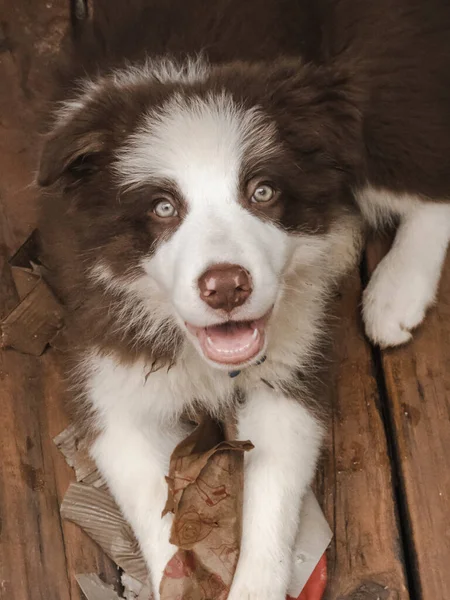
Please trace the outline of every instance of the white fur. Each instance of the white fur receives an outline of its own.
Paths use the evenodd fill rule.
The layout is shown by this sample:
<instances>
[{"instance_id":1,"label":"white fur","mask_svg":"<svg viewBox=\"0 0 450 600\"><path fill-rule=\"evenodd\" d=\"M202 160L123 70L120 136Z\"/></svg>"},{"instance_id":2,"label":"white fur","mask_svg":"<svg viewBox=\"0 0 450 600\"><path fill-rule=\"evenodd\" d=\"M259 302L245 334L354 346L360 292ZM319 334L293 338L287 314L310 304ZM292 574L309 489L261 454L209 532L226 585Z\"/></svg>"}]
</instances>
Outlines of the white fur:
<instances>
[{"instance_id":1,"label":"white fur","mask_svg":"<svg viewBox=\"0 0 450 600\"><path fill-rule=\"evenodd\" d=\"M182 359L168 372L159 370L147 377L146 365L141 361L125 368L112 357L102 356L94 352L86 357L82 367L87 381L87 396L95 411L96 424L100 433L92 448L91 453L137 536L153 577L155 598L164 567L176 550L168 542L171 516L160 519L167 495L167 486L164 477L167 473L170 455L174 447L189 432L179 424L178 415L194 398L202 400L209 408L218 412L230 403L234 382L224 373L218 373L203 363L203 370L196 353ZM289 583L291 548L297 531L300 502L313 473L321 438L321 428L311 414L297 402L267 388L260 382L253 381L246 405L237 417L240 439L251 439L256 446L246 462L244 510L244 530L241 557L231 598L283 600Z\"/></svg>"},{"instance_id":2,"label":"white fur","mask_svg":"<svg viewBox=\"0 0 450 600\"><path fill-rule=\"evenodd\" d=\"M143 261L143 267L148 277L166 292L182 327L185 321L197 326L207 326L218 322L218 315L202 301L198 293L197 281L210 265L227 262L244 266L251 274L255 288L249 301L234 313L235 319L252 319L262 317L275 302L281 273L291 253L290 237L277 227L250 214L239 203L239 176L244 156L249 152L253 139L257 147L250 150L268 155L274 143L274 130L256 110L244 111L235 105L231 98L221 95L206 100L186 100L179 96L171 100L160 112L149 115L141 129L119 154L117 170L124 185L134 186L153 178L168 179L176 184L188 206L188 213L178 230L168 241L160 246L153 257Z\"/></svg>"},{"instance_id":3,"label":"white fur","mask_svg":"<svg viewBox=\"0 0 450 600\"><path fill-rule=\"evenodd\" d=\"M139 186L149 180L165 178L176 182L189 203L195 200L199 195L212 202L218 193L221 201L230 199L228 195L234 190L244 157L249 153L256 157L268 158L272 152L277 151L275 127L258 108L245 109L237 105L232 97L223 92L215 95L210 94L205 98L195 97L191 98L176 94L160 109L149 112L136 134L132 135L124 148L118 152L117 171L119 175L118 183L124 186Z\"/></svg>"},{"instance_id":4,"label":"white fur","mask_svg":"<svg viewBox=\"0 0 450 600\"><path fill-rule=\"evenodd\" d=\"M158 59L147 59L142 65L129 65L125 68L114 71L112 76L115 84L120 86L127 87L149 82L155 80L161 83L180 83L191 84L204 81L208 76L210 69L208 62L201 55L196 57L188 58L179 62L166 57L162 57Z\"/></svg>"},{"instance_id":5,"label":"white fur","mask_svg":"<svg viewBox=\"0 0 450 600\"><path fill-rule=\"evenodd\" d=\"M247 403L240 413L238 426L240 439L251 439L256 447L246 457L242 539L240 559L228 600L285 600L291 573L292 550L299 524L299 512L303 496L313 477L322 439L322 430L310 412L298 403L266 388L249 391Z\"/></svg>"},{"instance_id":6,"label":"white fur","mask_svg":"<svg viewBox=\"0 0 450 600\"><path fill-rule=\"evenodd\" d=\"M174 366L153 372L142 359L125 366L114 355L106 356L93 348L79 365L78 375L84 382L84 396L91 408L99 434L90 451L135 533L151 572L156 600L164 567L176 550L169 542L171 515L160 518L167 494L166 476L173 447L190 432L178 419L183 412L200 405L218 418L233 405L236 386L245 393L246 403L237 409L239 437L253 441L255 448L246 456L242 550L229 600L285 600L302 497L313 475L322 436L321 428L311 412L303 406L312 402L297 380L296 369L306 369L322 357L316 355L325 303L333 283L356 262L360 249L359 220L349 215L334 223L329 233L321 235L290 234L242 207L240 180L243 168L279 149L276 129L259 108L245 109L224 93L199 99L175 95L162 107L143 116L142 125L117 154L115 168L118 182L123 188L139 186L149 181L170 180L187 203L187 214L177 231L123 277L118 277L100 260L92 269L89 277L113 293L120 307L117 331L138 331L135 342L162 341L157 335L164 335L168 342L184 334ZM450 231L448 206L424 205L419 198L404 198L367 188L357 196L366 219L377 225L398 214L402 223L393 249L379 266L364 296L364 313L368 334L382 344L404 342L434 297ZM202 327L217 323L221 318L199 298L197 281L210 265L227 262L245 267L253 278L253 291L249 301L234 311L233 318L252 321L274 307L267 331L266 363L246 368L236 381L207 361L186 329L185 322ZM58 124L63 124L111 85L127 87L148 81L193 83L207 79L210 68L200 59L180 64L162 59L124 70L85 85L78 98L62 107ZM288 398L282 390L295 380L298 398Z\"/></svg>"},{"instance_id":7,"label":"white fur","mask_svg":"<svg viewBox=\"0 0 450 600\"><path fill-rule=\"evenodd\" d=\"M320 442L321 430L313 416L300 403L268 388L260 382L262 377L276 385L295 376L292 368L309 364L320 329L323 306L332 278L339 275L328 258L333 254L341 269L348 268L358 256L358 246L350 242L349 228L358 229L350 220L322 239L294 237L292 243L299 245L285 268L284 278L273 316L274 327L269 330L268 360L262 365L248 368L239 377L237 383L247 396L247 404L238 417L240 439L251 439L256 446L246 461L243 547L231 599L262 600L284 600L290 572L291 545L296 535L301 498L311 479ZM148 375L148 365L138 362L131 366L121 366L113 356L104 357L94 352L88 356L79 369L87 381L87 398L93 409L100 434L92 450L92 454L127 518L133 526L153 576L155 597L164 566L175 550L168 542L171 517L159 518L168 489L163 476L167 473L169 457L177 441L188 433L179 426L178 416L195 402L201 402L209 412L220 416L224 408L230 408L236 381L229 378L227 374L208 365L190 343L186 343L176 364L168 371L162 369ZM146 290L141 279L129 291L131 304L138 298L145 304ZM122 284L100 269L96 276L123 291Z\"/></svg>"},{"instance_id":8,"label":"white fur","mask_svg":"<svg viewBox=\"0 0 450 600\"><path fill-rule=\"evenodd\" d=\"M185 334L175 365L149 374L150 366L139 360L126 367L113 356L103 356L94 350L78 368L100 433L91 452L124 513L134 529L152 573L156 600L163 568L175 550L168 542L171 517L160 518L167 492L166 476L170 454L177 442L188 433L178 422L182 412L200 404L219 418L231 404L237 384L246 396L245 406L237 414L240 438L249 438L256 446L246 460L242 553L229 600L285 600L291 565L291 550L297 531L300 502L313 474L322 432L311 412L302 406L301 388L295 400L284 395L281 384L297 383L296 368L308 368L315 356L326 299L334 282L357 261L360 246L359 219L345 216L325 235L290 234L244 209L239 200L239 180L243 164L276 150L276 132L258 109L244 110L224 94L195 100L176 97L157 112L147 115L140 129L117 155L116 173L123 186L135 186L152 179L169 179L187 201L187 215L176 232L130 273L120 279L101 261L91 270L90 277L116 295L122 310L117 328L130 330L138 325L140 340L152 339L164 323ZM263 365L247 367L237 380L207 362L185 330L185 320L200 327L219 322L219 318L198 296L197 279L211 265L222 261L242 265L251 273L254 288L250 301L236 310L235 319L256 319L274 307L267 331L267 360ZM304 389L304 401L312 402ZM261 379L270 381L273 391Z\"/></svg>"},{"instance_id":9,"label":"white fur","mask_svg":"<svg viewBox=\"0 0 450 600\"><path fill-rule=\"evenodd\" d=\"M55 114L55 120L54 127L57 128L63 126L72 120L76 114L78 114L85 110L86 105L95 98L99 91L102 87L99 81L95 81L88 79L83 79L78 85L78 91L77 95L70 99L60 103L58 109Z\"/></svg>"},{"instance_id":10,"label":"white fur","mask_svg":"<svg viewBox=\"0 0 450 600\"><path fill-rule=\"evenodd\" d=\"M239 177L243 162L254 156L266 156L276 150L276 134L272 126L257 109L243 110L224 94L203 100L176 97L159 111L148 116L140 130L119 153L116 168L120 182L125 186L136 186L150 179L168 179L176 184L188 206L188 212L182 224L169 240L161 244L154 256L141 262L146 275L132 285L142 290L144 303L146 286L157 284L160 296L165 294L168 306L173 307L174 317L184 330L184 322L199 326L215 324L222 318L202 301L198 293L197 280L211 265L226 262L243 266L251 273L254 289L249 301L234 311L233 318L240 320L260 319L276 302L289 264L293 263L308 271L308 276L298 277L297 301L309 282L310 271L318 269L312 277L321 279L325 274L328 286L331 268L322 273L323 266L329 264L330 241L334 236L304 235L289 235L273 224L259 218L244 208L239 201ZM347 268L346 260L341 257L332 265L338 275ZM346 237L349 232L336 228L335 237Z\"/></svg>"},{"instance_id":11,"label":"white fur","mask_svg":"<svg viewBox=\"0 0 450 600\"><path fill-rule=\"evenodd\" d=\"M96 412L96 418L101 432L92 447L91 453L123 512L135 532L157 588L165 566L176 550L169 542L171 519L170 515L160 518L167 496L167 485L163 476L167 475L170 454L176 444L187 434L176 420L160 420L158 410L164 402L170 403L172 399L169 388L159 386L153 379L151 385L145 382L145 367L142 363L127 368L119 365L111 358L93 355L86 359L85 364L89 374L86 393Z\"/></svg>"},{"instance_id":12,"label":"white fur","mask_svg":"<svg viewBox=\"0 0 450 600\"><path fill-rule=\"evenodd\" d=\"M411 340L411 330L418 326L424 318L427 309L434 301L437 293L440 276L450 237L450 205L422 201L416 197L399 196L388 192L368 189L359 198L360 204L368 220L376 224L396 218L401 219L393 246L390 251L377 267L364 293L363 302L363 315L367 333L373 341L383 347L399 345Z\"/></svg>"},{"instance_id":13,"label":"white fur","mask_svg":"<svg viewBox=\"0 0 450 600\"><path fill-rule=\"evenodd\" d=\"M257 370L258 376L279 382L286 381L292 376L293 369L305 367L310 361L321 330L324 306L331 286L356 262L360 252L359 220L350 217L335 225L331 234L310 236L302 234L287 236L289 253L273 292L273 315L268 325L267 362ZM138 329L139 333L136 342L158 339L158 330L162 330L169 343L170 330L174 332L184 327L185 307L181 304L180 313L173 297L173 289L166 287L149 273L122 280L114 277L107 267L99 262L90 276L117 295L121 302L122 308L116 329L123 332ZM170 269L188 259L196 251L198 239L194 236L179 245L179 253L161 262L162 275L166 264L166 271L170 276ZM197 371L205 369L205 359L201 353L192 353L192 340L183 346L178 363L188 361L189 369ZM254 262L260 261L260 269L264 268L265 248L258 245L257 238L252 249ZM243 372L241 379L252 378L253 370ZM206 305L204 323L210 318L214 321L214 314L209 317ZM171 323L169 332L161 326L166 323ZM166 256L164 247L157 251ZM179 279L184 276L181 269ZM186 293L186 302L190 299ZM212 372L217 373L217 367Z\"/></svg>"},{"instance_id":14,"label":"white fur","mask_svg":"<svg viewBox=\"0 0 450 600\"><path fill-rule=\"evenodd\" d=\"M178 61L164 57L153 59L149 58L141 64L128 65L124 68L115 70L110 74L94 79L83 78L78 85L78 93L73 98L61 103L55 115L55 128L63 125L70 121L76 114L84 111L89 103L99 97L110 84L120 87L127 88L145 83L150 84L153 80L162 83L175 83L193 84L206 80L210 71L209 63L199 54L198 56L190 57L182 61Z\"/></svg>"}]
</instances>

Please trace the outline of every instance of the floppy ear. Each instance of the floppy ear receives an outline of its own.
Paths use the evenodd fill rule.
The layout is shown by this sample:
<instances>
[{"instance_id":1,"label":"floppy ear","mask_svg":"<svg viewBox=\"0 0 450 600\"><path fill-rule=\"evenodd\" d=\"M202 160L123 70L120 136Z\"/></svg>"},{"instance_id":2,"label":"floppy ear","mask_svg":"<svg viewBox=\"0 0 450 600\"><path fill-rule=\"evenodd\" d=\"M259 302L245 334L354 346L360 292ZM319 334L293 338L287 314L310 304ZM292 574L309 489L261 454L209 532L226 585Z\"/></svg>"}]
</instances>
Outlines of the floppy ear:
<instances>
[{"instance_id":1,"label":"floppy ear","mask_svg":"<svg viewBox=\"0 0 450 600\"><path fill-rule=\"evenodd\" d=\"M68 183L73 183L95 170L96 166L96 160L104 148L104 135L81 108L72 115L65 116L63 121L58 123L48 136L42 151L38 175L38 184L43 187L51 185L63 177L68 177Z\"/></svg>"},{"instance_id":2,"label":"floppy ear","mask_svg":"<svg viewBox=\"0 0 450 600\"><path fill-rule=\"evenodd\" d=\"M275 117L279 126L301 152L342 170L354 172L362 163L363 154L362 101L361 95L353 80L351 74L337 67L316 65L312 63L304 64L297 61L287 61L284 65L275 69L265 81L266 97L269 109Z\"/></svg>"}]
</instances>

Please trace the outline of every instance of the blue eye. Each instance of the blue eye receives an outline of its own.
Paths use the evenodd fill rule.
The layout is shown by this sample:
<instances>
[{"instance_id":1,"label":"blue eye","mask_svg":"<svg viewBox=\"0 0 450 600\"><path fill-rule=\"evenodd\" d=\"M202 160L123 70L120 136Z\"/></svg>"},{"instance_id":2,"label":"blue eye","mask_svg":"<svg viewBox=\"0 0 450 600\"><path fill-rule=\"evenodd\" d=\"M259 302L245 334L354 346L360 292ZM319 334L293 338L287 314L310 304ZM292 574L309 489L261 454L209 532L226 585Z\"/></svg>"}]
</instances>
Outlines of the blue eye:
<instances>
[{"instance_id":1,"label":"blue eye","mask_svg":"<svg viewBox=\"0 0 450 600\"><path fill-rule=\"evenodd\" d=\"M163 199L158 202L154 205L153 211L158 217L163 218L170 218L178 215L177 211L173 204L167 199Z\"/></svg>"},{"instance_id":2,"label":"blue eye","mask_svg":"<svg viewBox=\"0 0 450 600\"><path fill-rule=\"evenodd\" d=\"M271 186L267 184L260 184L255 190L251 198L251 201L257 203L262 203L269 202L273 198L275 194L275 190Z\"/></svg>"}]
</instances>

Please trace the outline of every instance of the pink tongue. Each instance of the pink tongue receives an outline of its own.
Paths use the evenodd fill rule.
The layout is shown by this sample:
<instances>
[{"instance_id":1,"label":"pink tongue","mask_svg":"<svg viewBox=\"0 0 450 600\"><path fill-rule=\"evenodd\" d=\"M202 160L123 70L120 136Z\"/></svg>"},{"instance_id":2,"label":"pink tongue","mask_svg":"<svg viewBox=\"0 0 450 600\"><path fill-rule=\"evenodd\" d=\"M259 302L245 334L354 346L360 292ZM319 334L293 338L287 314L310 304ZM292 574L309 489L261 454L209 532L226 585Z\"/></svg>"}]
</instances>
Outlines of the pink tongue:
<instances>
[{"instance_id":1,"label":"pink tongue","mask_svg":"<svg viewBox=\"0 0 450 600\"><path fill-rule=\"evenodd\" d=\"M228 323L230 324L206 328L206 335L209 337L210 343L216 350L225 352L230 351L238 351L251 344L254 340L253 335L254 329L247 323Z\"/></svg>"},{"instance_id":2,"label":"pink tongue","mask_svg":"<svg viewBox=\"0 0 450 600\"><path fill-rule=\"evenodd\" d=\"M262 349L264 345L264 334L259 326L255 323L232 323L204 328L198 328L194 330L200 343L204 355L215 362L227 365L235 365L242 364L254 358Z\"/></svg>"}]
</instances>

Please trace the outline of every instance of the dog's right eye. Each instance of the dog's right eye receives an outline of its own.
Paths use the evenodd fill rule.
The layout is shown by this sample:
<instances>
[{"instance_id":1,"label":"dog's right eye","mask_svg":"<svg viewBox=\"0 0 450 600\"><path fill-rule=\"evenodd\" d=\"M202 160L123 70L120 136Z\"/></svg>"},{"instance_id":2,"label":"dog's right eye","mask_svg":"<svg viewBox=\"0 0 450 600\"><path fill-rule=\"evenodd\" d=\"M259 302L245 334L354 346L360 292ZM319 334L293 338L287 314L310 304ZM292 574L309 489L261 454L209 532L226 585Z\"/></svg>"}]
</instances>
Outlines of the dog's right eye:
<instances>
[{"instance_id":1,"label":"dog's right eye","mask_svg":"<svg viewBox=\"0 0 450 600\"><path fill-rule=\"evenodd\" d=\"M261 184L256 188L251 197L251 201L257 203L261 203L270 202L275 195L275 191L270 185L266 184Z\"/></svg>"},{"instance_id":2,"label":"dog's right eye","mask_svg":"<svg viewBox=\"0 0 450 600\"><path fill-rule=\"evenodd\" d=\"M177 211L173 204L167 199L163 199L155 203L153 208L153 212L160 218L170 218L174 217L178 215Z\"/></svg>"}]
</instances>

